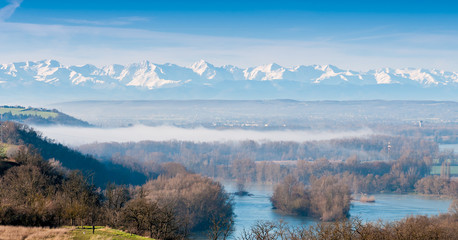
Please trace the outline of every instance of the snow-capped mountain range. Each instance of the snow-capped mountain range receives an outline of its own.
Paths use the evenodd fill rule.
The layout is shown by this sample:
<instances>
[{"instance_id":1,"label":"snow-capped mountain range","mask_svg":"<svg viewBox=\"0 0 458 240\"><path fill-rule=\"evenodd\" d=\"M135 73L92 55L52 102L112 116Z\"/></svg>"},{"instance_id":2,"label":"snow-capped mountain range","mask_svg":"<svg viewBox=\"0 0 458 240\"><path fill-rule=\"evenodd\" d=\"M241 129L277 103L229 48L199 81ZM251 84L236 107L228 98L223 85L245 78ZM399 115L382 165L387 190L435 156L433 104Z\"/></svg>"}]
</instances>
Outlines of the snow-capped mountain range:
<instances>
[{"instance_id":1,"label":"snow-capped mountain range","mask_svg":"<svg viewBox=\"0 0 458 240\"><path fill-rule=\"evenodd\" d=\"M414 69L410 68L400 69L393 69L387 68L362 72L347 70L343 70L331 65L324 65L298 66L289 68L278 65L274 63L245 69L229 65L218 67L202 60L196 62L190 66L184 67L169 63L163 64L155 64L148 61L126 65L112 65L97 67L93 65L73 66L65 66L54 60L33 61L4 64L0 64L0 86L11 85L30 85L36 83L55 85L75 85L91 87L100 87L133 86L141 88L152 89L181 86L189 83L210 86L219 81L276 81L285 80L316 85L322 84L331 85L347 84L360 85L393 84L413 84L426 87L451 85L458 86L458 73L438 70Z\"/></svg>"},{"instance_id":2,"label":"snow-capped mountain range","mask_svg":"<svg viewBox=\"0 0 458 240\"><path fill-rule=\"evenodd\" d=\"M232 65L216 66L202 60L186 67L168 63L164 64L155 64L148 61L126 65L110 65L99 67L93 65L65 66L55 60L43 60L12 63L8 64L0 64L0 101L16 103L19 98L26 102L42 100L46 98L48 102L87 99L150 99L261 99L331 100L403 99L408 100L449 100L458 101L458 73L438 70L416 69L411 68L395 69L388 68L366 71L366 72L346 70L330 65L319 65L288 67L283 67L275 63L248 68L240 68Z\"/></svg>"}]
</instances>

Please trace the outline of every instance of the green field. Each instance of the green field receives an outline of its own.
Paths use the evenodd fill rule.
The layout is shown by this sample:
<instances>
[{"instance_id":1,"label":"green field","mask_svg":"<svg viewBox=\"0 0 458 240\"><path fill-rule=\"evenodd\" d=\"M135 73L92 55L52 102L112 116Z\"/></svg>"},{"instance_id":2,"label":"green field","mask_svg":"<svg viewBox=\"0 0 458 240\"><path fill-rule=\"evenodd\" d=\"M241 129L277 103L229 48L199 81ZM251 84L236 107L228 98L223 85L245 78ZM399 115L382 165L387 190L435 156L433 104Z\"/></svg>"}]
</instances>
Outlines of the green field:
<instances>
[{"instance_id":1,"label":"green field","mask_svg":"<svg viewBox=\"0 0 458 240\"><path fill-rule=\"evenodd\" d=\"M441 166L432 166L432 168L430 174L433 175L440 175L441 171ZM458 166L450 166L450 174L453 175L458 175Z\"/></svg>"},{"instance_id":2,"label":"green field","mask_svg":"<svg viewBox=\"0 0 458 240\"><path fill-rule=\"evenodd\" d=\"M149 239L151 238L142 237L137 235L124 232L120 230L112 229L107 227L103 227L97 226L95 232L95 234L92 234L92 227L86 225L83 229L80 227L77 228L72 231L71 234L72 239L79 240L85 240L96 239L101 240L105 239L116 240L123 240L127 239L140 240Z\"/></svg>"},{"instance_id":3,"label":"green field","mask_svg":"<svg viewBox=\"0 0 458 240\"><path fill-rule=\"evenodd\" d=\"M18 115L41 116L40 117L48 119L49 118L54 118L58 116L58 113L48 111L33 109L29 109L21 107L17 107L11 108L0 107L0 114L9 113L9 112L13 115L17 116Z\"/></svg>"}]
</instances>

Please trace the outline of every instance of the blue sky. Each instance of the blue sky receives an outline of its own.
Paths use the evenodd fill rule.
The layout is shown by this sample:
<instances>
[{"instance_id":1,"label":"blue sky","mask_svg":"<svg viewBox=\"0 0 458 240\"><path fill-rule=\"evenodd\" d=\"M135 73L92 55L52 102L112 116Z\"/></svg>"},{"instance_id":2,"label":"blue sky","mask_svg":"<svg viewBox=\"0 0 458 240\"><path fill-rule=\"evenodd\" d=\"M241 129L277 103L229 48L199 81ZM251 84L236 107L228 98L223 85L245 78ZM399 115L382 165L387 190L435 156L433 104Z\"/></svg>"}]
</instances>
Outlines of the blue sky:
<instances>
[{"instance_id":1,"label":"blue sky","mask_svg":"<svg viewBox=\"0 0 458 240\"><path fill-rule=\"evenodd\" d=\"M202 58L217 65L229 64L245 67L275 62L287 66L317 64L333 64L343 68L359 70L388 67L420 67L458 71L458 2L441 0L433 1L287 1L239 1L143 1L69 0L65 1L15 0L0 0L0 63L29 60L56 59L65 64L79 64L90 63L98 65L117 63L123 64L148 60L158 63L172 62L182 65L188 65Z\"/></svg>"}]
</instances>

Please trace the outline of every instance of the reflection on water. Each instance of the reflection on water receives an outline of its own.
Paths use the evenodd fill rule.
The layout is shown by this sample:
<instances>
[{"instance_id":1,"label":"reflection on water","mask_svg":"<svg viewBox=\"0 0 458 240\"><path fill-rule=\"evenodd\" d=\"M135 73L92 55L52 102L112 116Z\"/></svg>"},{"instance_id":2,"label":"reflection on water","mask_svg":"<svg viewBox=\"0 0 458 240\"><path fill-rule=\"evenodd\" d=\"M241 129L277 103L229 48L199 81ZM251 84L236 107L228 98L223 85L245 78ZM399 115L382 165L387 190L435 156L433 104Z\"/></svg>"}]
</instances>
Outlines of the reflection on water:
<instances>
[{"instance_id":1,"label":"reflection on water","mask_svg":"<svg viewBox=\"0 0 458 240\"><path fill-rule=\"evenodd\" d=\"M351 217L358 217L364 221L375 221L379 219L384 221L399 220L410 215L433 215L446 212L452 200L434 198L417 195L381 194L375 194L376 203L369 203L353 202L350 211ZM234 196L234 200L235 206L234 211L236 215L235 222L235 231L233 235L238 237L245 227L247 229L259 220L268 221L276 221L283 220L290 225L313 224L316 220L304 217L283 215L273 209L269 199L272 194L273 185L253 184L246 187L251 196ZM226 191L232 193L236 191L236 187L234 183L226 182L224 184Z\"/></svg>"}]
</instances>

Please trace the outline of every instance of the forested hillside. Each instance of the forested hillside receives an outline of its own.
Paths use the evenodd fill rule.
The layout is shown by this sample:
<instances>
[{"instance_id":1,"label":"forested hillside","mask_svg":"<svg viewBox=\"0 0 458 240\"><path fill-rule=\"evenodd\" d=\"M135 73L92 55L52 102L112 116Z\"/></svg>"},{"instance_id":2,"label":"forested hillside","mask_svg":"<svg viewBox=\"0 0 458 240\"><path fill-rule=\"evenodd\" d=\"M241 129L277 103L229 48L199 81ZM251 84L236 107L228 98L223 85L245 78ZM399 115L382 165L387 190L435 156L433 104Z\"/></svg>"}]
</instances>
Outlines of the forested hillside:
<instances>
[{"instance_id":1,"label":"forested hillside","mask_svg":"<svg viewBox=\"0 0 458 240\"><path fill-rule=\"evenodd\" d=\"M109 162L103 163L88 155L84 155L81 153L45 137L31 128L25 125L11 122L1 122L0 126L1 130L1 142L9 144L18 145L30 146L36 149L41 156L45 159L53 159L61 164L64 168L72 170L79 170L88 176L93 176L94 183L99 186L104 186L109 182L121 184L143 184L148 179L145 175L139 172L133 171L120 165L111 163Z\"/></svg>"}]
</instances>

